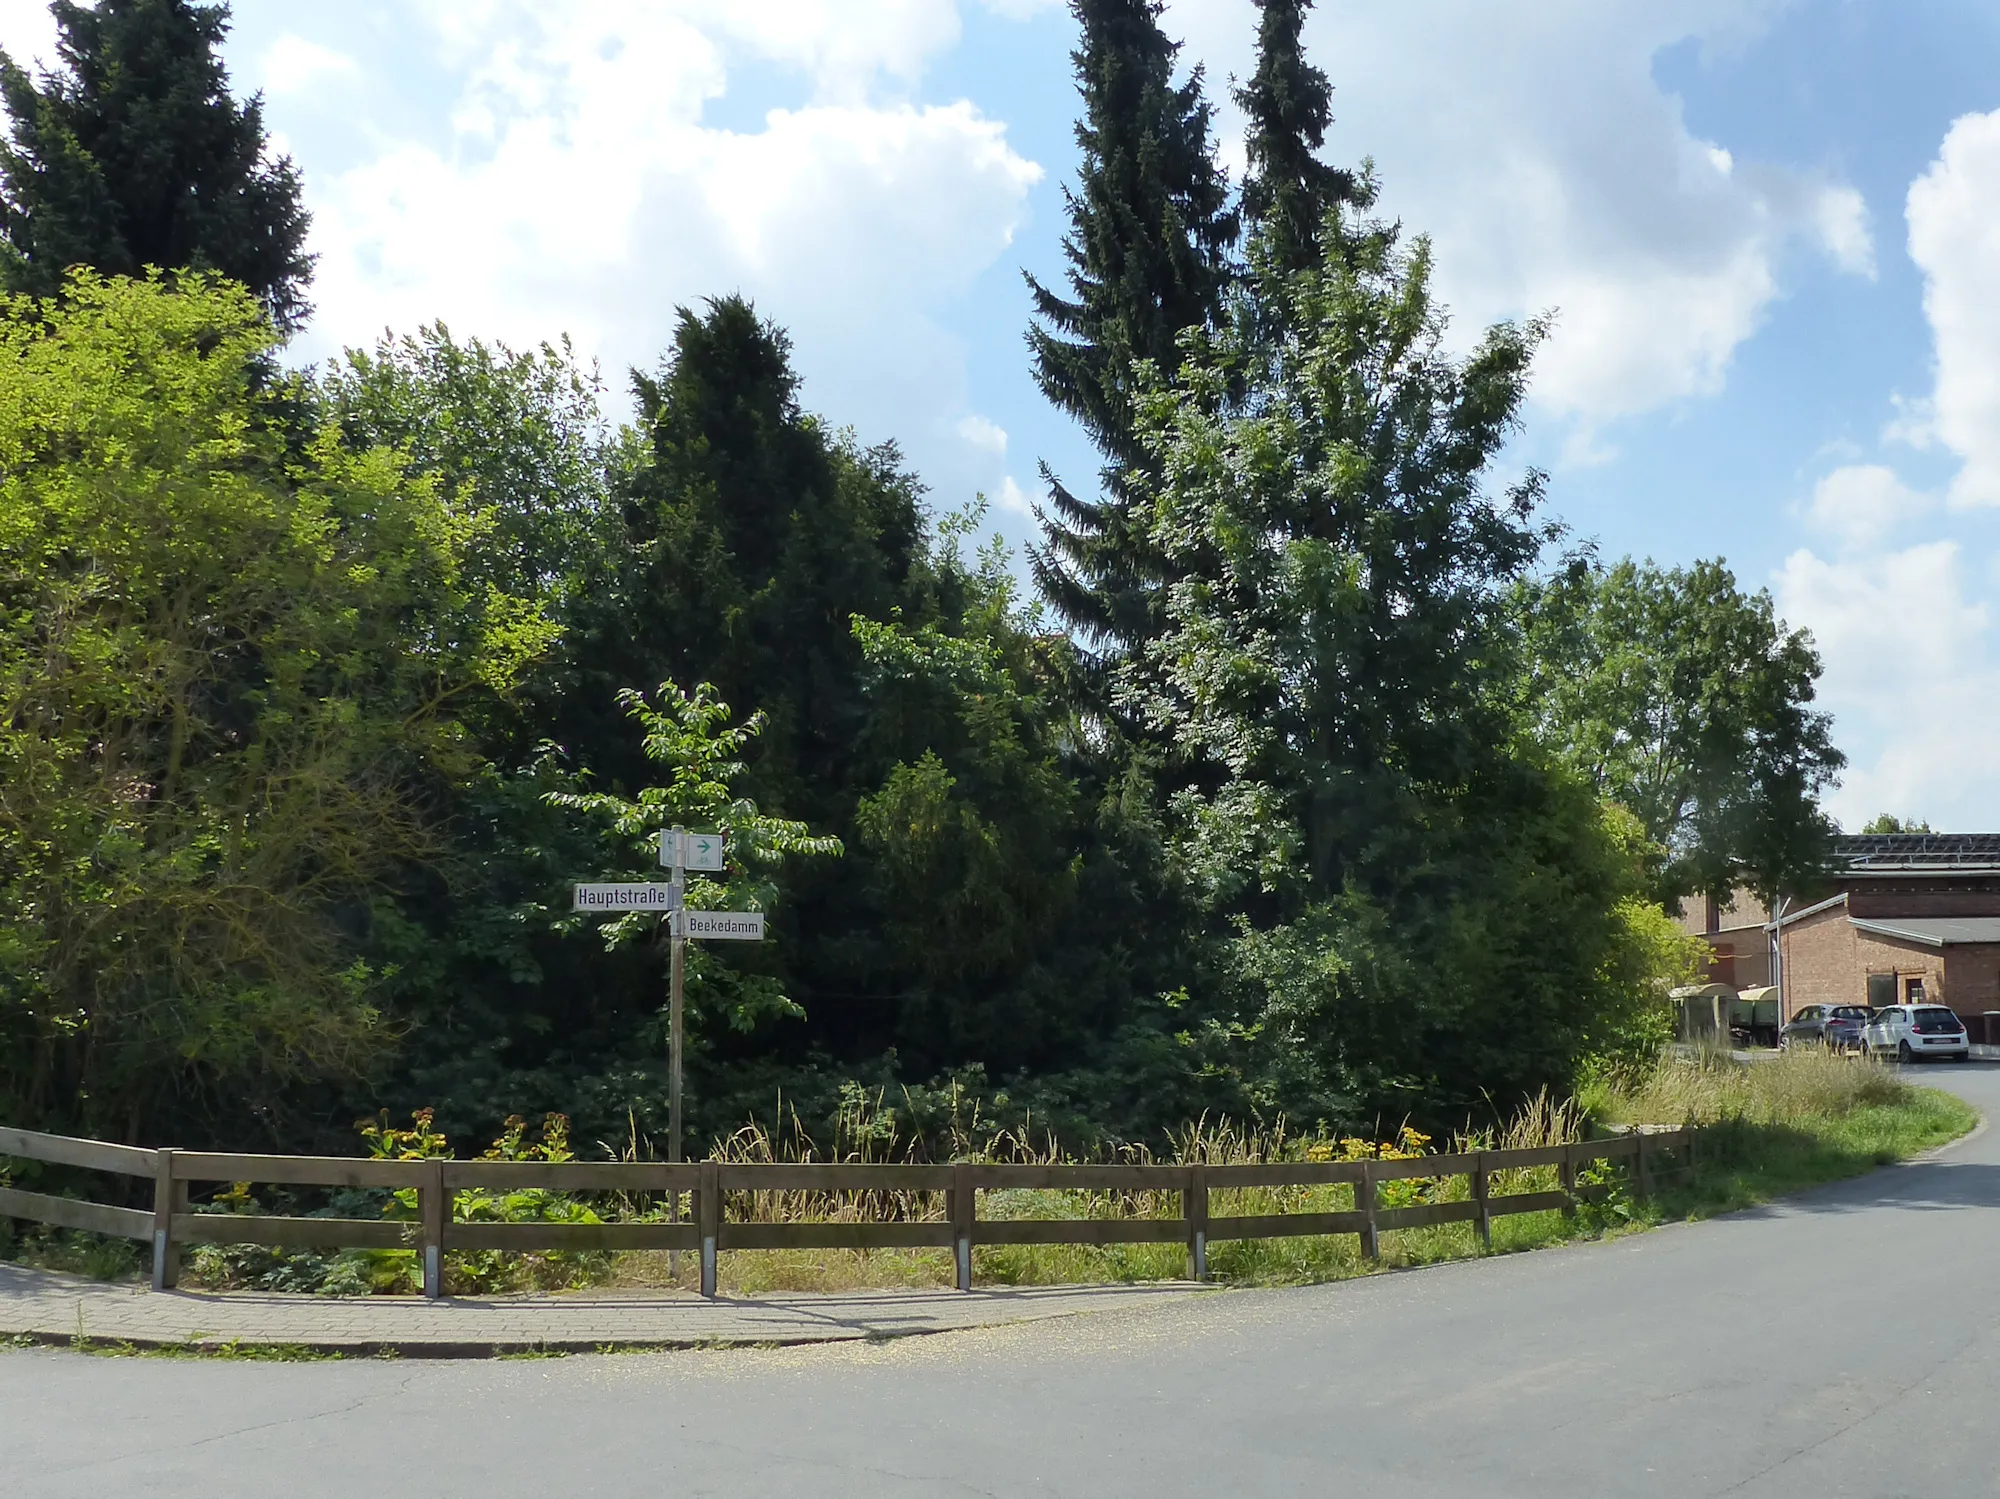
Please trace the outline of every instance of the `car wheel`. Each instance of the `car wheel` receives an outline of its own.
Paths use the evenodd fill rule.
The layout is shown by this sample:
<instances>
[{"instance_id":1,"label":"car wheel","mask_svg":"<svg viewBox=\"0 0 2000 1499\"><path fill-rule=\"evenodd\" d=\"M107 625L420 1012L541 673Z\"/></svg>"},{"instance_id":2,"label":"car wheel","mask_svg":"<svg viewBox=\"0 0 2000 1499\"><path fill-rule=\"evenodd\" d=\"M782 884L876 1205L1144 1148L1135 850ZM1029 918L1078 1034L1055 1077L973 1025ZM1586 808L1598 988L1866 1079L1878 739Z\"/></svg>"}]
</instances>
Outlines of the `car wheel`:
<instances>
[{"instance_id":1,"label":"car wheel","mask_svg":"<svg viewBox=\"0 0 2000 1499\"><path fill-rule=\"evenodd\" d=\"M1969 1061L1969 1050L1965 1050L1955 1054L1953 1060L1959 1063L1965 1063Z\"/></svg>"},{"instance_id":2,"label":"car wheel","mask_svg":"<svg viewBox=\"0 0 2000 1499\"><path fill-rule=\"evenodd\" d=\"M1900 1063L1907 1064L1912 1063L1914 1054L1907 1040L1898 1042L1897 1049L1897 1058Z\"/></svg>"}]
</instances>

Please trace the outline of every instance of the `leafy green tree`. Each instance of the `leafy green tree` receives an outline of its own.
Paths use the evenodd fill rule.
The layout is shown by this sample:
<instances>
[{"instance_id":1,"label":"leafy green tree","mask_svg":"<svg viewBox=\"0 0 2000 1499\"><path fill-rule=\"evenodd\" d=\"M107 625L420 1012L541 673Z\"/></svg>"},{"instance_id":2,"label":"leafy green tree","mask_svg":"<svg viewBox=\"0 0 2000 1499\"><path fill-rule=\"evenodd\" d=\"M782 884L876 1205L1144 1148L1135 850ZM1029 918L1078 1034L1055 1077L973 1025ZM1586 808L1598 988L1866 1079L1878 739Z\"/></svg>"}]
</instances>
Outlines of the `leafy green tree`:
<instances>
[{"instance_id":1,"label":"leafy green tree","mask_svg":"<svg viewBox=\"0 0 2000 1499\"><path fill-rule=\"evenodd\" d=\"M1439 1121L1572 1078L1579 1059L1615 1032L1644 985L1611 981L1629 957L1632 928L1620 906L1639 891L1637 859L1586 787L1513 733L1507 591L1538 554L1538 474L1495 496L1484 480L1517 415L1540 325L1494 327L1465 360L1448 357L1430 294L1428 245L1401 246L1396 229L1350 215L1328 221L1319 265L1289 269L1254 244L1242 313L1191 339L1178 381L1158 380L1142 405L1157 477L1148 483L1156 544L1177 572L1162 636L1116 680L1130 708L1215 770L1216 784L1174 797L1179 862L1214 914L1221 1003L1208 1022L1237 1037L1260 1106L1359 1122L1414 1113Z\"/></svg>"},{"instance_id":2,"label":"leafy green tree","mask_svg":"<svg viewBox=\"0 0 2000 1499\"><path fill-rule=\"evenodd\" d=\"M8 299L0 308L0 584L0 952L0 1113L132 1139L171 1124L242 1128L281 1117L310 1083L373 1065L388 1039L357 935L372 902L440 853L428 789L473 769L460 716L480 698L509 692L550 641L553 627L534 604L465 583L486 528L430 483L410 481L397 454L349 448L329 426L297 448L288 397L268 387L278 336L248 291L199 276L134 282L78 273L55 300Z\"/></svg>"},{"instance_id":3,"label":"leafy green tree","mask_svg":"<svg viewBox=\"0 0 2000 1499\"><path fill-rule=\"evenodd\" d=\"M1329 211L1355 203L1359 181L1353 172L1322 162L1318 156L1331 121L1331 86L1325 73L1305 59L1300 35L1312 0L1259 0L1258 64L1248 84L1236 90L1236 101L1245 113L1248 171L1240 194L1244 221L1261 229L1265 253L1281 268L1294 269L1316 265L1322 242L1322 226Z\"/></svg>"},{"instance_id":4,"label":"leafy green tree","mask_svg":"<svg viewBox=\"0 0 2000 1499\"><path fill-rule=\"evenodd\" d=\"M1883 813L1869 820L1860 830L1863 835L1930 834L1935 830L1925 821L1902 819L1893 814Z\"/></svg>"},{"instance_id":5,"label":"leafy green tree","mask_svg":"<svg viewBox=\"0 0 2000 1499\"><path fill-rule=\"evenodd\" d=\"M1832 827L1816 800L1846 762L1832 743L1830 718L1812 707L1821 663L1806 631L1785 629L1767 592L1745 594L1720 560L1667 570L1626 560L1608 568L1578 564L1550 580L1524 587L1519 600L1530 662L1526 708L1542 738L1606 797L1630 809L1665 853L1657 893L1670 903L1695 894L1724 899L1740 884L1768 899L1813 878L1825 866Z\"/></svg>"},{"instance_id":6,"label":"leafy green tree","mask_svg":"<svg viewBox=\"0 0 2000 1499\"><path fill-rule=\"evenodd\" d=\"M849 619L927 618L933 609L921 491L891 446L862 451L801 411L788 338L739 297L712 302L704 315L682 311L671 356L657 376L635 376L640 412L629 468L621 479L627 557L577 620L579 678L570 711L590 716L551 724L551 736L585 756L601 774L635 785L645 766L616 756L626 736L607 718L619 690L661 680L711 682L726 701L757 704L769 720L751 769L751 788L762 802L825 824L865 712L860 695L861 655Z\"/></svg>"},{"instance_id":7,"label":"leafy green tree","mask_svg":"<svg viewBox=\"0 0 2000 1499\"><path fill-rule=\"evenodd\" d=\"M12 121L11 140L0 145L0 271L9 289L45 296L58 291L69 268L84 264L107 274L138 275L146 269L212 271L251 287L282 332L294 332L306 317L305 291L313 261L304 248L309 224L297 172L288 157L270 158L259 97L240 103L231 96L219 49L228 29L229 7L181 0L55 0L59 65L38 81L0 52L0 92Z\"/></svg>"},{"instance_id":8,"label":"leafy green tree","mask_svg":"<svg viewBox=\"0 0 2000 1499\"><path fill-rule=\"evenodd\" d=\"M350 350L320 371L317 398L354 445L391 448L403 454L412 476L430 477L453 492L460 507L490 523L487 543L470 563L476 579L514 596L542 598L561 619L602 579L607 558L623 540L607 479L617 456L617 438L600 410L602 388L594 370L580 366L568 341L524 352L474 339L458 340L444 324L432 324L407 337L385 337L371 350Z\"/></svg>"},{"instance_id":9,"label":"leafy green tree","mask_svg":"<svg viewBox=\"0 0 2000 1499\"><path fill-rule=\"evenodd\" d=\"M1178 47L1159 28L1160 0L1071 0L1082 38L1072 55L1084 110L1075 132L1082 154L1076 191L1064 190L1072 227L1064 241L1070 296L1028 278L1038 323L1027 335L1036 379L1047 398L1080 423L1107 458L1102 499L1078 496L1045 471L1053 513L1044 519L1044 546L1030 556L1038 586L1069 624L1115 655L1150 637L1157 630L1158 592L1164 573L1124 479L1126 469L1149 461L1136 429L1134 360L1148 360L1171 371L1182 331L1214 320L1231 274L1229 254L1238 232L1225 174L1215 161L1200 68L1177 86L1173 76Z\"/></svg>"},{"instance_id":10,"label":"leafy green tree","mask_svg":"<svg viewBox=\"0 0 2000 1499\"><path fill-rule=\"evenodd\" d=\"M725 834L727 861L722 875L694 874L688 881L687 905L695 910L768 910L778 898L777 870L790 858L838 856L843 850L839 838L814 835L805 823L760 813L753 801L736 796L732 787L744 776L743 750L765 727L761 713L730 727L731 711L705 684L690 696L669 683L661 686L653 701L633 690L621 694L621 704L640 730L645 758L671 773L667 783L644 787L631 797L600 791L555 791L546 796L552 806L584 814L604 827L613 854L604 863L578 871L580 877L658 872L658 836L663 829L682 827ZM802 1015L759 954L723 956L698 949L691 965L691 1007L696 1021L712 1010L738 1031L752 1032L770 1017ZM665 934L664 917L635 911L604 925L602 936L609 948ZM583 920L573 917L559 927L575 929Z\"/></svg>"}]
</instances>

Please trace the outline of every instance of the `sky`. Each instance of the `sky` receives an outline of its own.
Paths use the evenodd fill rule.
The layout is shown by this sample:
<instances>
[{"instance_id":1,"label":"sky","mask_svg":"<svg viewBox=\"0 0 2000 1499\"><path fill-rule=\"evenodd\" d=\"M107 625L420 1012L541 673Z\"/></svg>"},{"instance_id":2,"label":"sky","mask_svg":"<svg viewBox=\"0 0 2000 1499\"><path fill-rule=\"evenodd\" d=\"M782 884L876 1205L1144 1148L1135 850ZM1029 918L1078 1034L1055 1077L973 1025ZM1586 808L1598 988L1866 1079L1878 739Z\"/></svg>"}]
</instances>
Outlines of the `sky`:
<instances>
[{"instance_id":1,"label":"sky","mask_svg":"<svg viewBox=\"0 0 2000 1499\"><path fill-rule=\"evenodd\" d=\"M1305 43L1336 86L1329 158L1376 163L1385 212L1432 239L1455 340L1469 346L1490 322L1553 313L1521 431L1503 463L1549 471L1551 510L1579 542L1672 565L1717 555L1819 644L1822 697L1850 764L1828 807L1849 829L1885 810L1950 831L2000 829L2000 5L1964 0L1319 0ZM658 364L680 308L739 291L792 333L807 406L869 442L896 439L943 512L986 496L991 523L1017 545L1033 537L1038 463L1087 487L1098 460L1033 386L1023 349L1027 273L1060 277L1064 184L1075 171L1072 19L1055 0L241 0L226 55L236 86L262 91L275 143L301 167L314 223L316 316L295 350L305 362L431 321L520 347L569 337L623 411L631 370ZM1219 103L1220 153L1241 175L1241 127L1226 87L1250 69L1255 11L1248 0L1172 0L1163 22ZM48 56L53 29L41 0L0 0L0 45L21 60Z\"/></svg>"}]
</instances>

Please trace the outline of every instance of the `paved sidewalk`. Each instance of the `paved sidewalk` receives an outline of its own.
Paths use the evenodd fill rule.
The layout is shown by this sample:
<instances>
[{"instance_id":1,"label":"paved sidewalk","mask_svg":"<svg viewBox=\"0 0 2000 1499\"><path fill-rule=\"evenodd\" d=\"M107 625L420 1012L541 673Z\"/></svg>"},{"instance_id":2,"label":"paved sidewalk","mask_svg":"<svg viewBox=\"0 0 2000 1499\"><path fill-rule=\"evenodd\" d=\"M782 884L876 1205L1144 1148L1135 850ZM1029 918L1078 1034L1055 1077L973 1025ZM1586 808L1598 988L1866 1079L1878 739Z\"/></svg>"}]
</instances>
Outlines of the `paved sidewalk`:
<instances>
[{"instance_id":1,"label":"paved sidewalk","mask_svg":"<svg viewBox=\"0 0 2000 1499\"><path fill-rule=\"evenodd\" d=\"M509 1352L804 1344L884 1339L1164 1303L1204 1294L1210 1289L1183 1282L1137 1286L997 1289L961 1294L950 1291L862 1291L844 1294L790 1294L709 1301L689 1294L603 1293L451 1299L435 1303L412 1297L325 1298L282 1293L162 1293L0 1264L0 1336L147 1347L282 1345L357 1355L393 1351L412 1357L477 1357Z\"/></svg>"}]
</instances>

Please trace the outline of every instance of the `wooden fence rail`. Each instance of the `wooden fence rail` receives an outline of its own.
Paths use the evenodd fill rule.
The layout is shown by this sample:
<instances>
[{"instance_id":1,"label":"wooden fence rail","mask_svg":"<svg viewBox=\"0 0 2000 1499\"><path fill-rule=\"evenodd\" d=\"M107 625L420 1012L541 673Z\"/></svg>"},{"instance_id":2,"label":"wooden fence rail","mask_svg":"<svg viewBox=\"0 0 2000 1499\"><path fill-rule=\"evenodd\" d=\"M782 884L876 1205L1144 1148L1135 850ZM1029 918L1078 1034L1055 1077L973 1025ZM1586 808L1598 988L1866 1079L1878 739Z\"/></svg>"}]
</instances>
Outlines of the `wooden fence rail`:
<instances>
[{"instance_id":1,"label":"wooden fence rail","mask_svg":"<svg viewBox=\"0 0 2000 1499\"><path fill-rule=\"evenodd\" d=\"M1410 1158L1228 1165L929 1165L535 1162L326 1158L143 1149L0 1127L0 1156L152 1180L154 1205L149 1212L0 1187L0 1216L152 1243L154 1289L176 1285L182 1245L217 1242L288 1248L414 1249L420 1255L425 1295L442 1297L445 1250L682 1250L700 1253L702 1294L715 1295L717 1254L722 1250L953 1248L958 1289L970 1290L973 1245L1186 1243L1192 1279L1206 1280L1208 1244L1223 1240L1356 1234L1364 1257L1377 1259L1383 1231L1467 1221L1489 1246L1493 1219L1507 1215L1570 1209L1604 1189L1579 1188L1578 1171L1595 1162L1623 1163L1642 1198L1665 1176L1693 1172L1696 1130L1645 1130L1567 1145ZM537 1191L657 1194L692 1198L691 1221L594 1223L453 1221L457 1193ZM413 1220L196 1213L190 1209L189 1184L221 1182L415 1192L417 1211ZM942 1196L942 1216L855 1221L764 1222L729 1217L728 1202L769 1193L812 1193L833 1197L888 1193ZM1181 1216L1039 1219L981 1218L979 1193L1024 1189L1121 1194L1178 1193ZM1211 1194L1252 1189L1329 1187L1351 1186L1353 1209L1210 1216ZM1466 1178L1467 1199L1384 1207L1380 1189L1388 1182ZM1558 1167L1559 1190L1495 1192L1500 1173Z\"/></svg>"}]
</instances>

